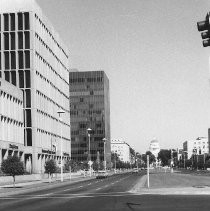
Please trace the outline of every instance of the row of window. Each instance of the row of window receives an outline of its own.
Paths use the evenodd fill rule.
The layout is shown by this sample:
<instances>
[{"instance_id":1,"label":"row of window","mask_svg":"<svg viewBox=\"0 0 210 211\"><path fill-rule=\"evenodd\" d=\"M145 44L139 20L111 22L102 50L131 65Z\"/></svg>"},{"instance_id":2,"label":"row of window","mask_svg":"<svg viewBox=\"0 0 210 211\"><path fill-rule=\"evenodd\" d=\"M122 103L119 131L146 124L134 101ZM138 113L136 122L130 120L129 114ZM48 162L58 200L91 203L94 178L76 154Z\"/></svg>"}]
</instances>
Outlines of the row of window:
<instances>
[{"instance_id":1,"label":"row of window","mask_svg":"<svg viewBox=\"0 0 210 211\"><path fill-rule=\"evenodd\" d=\"M7 70L19 68L20 69L25 69L30 68L30 51L26 50L27 51L17 51L19 52L13 51L6 51L3 53L4 59L4 67L3 69ZM0 54L0 70L2 69L1 66L2 62L1 61L1 51ZM18 66L16 63L16 58L18 55Z\"/></svg>"},{"instance_id":2,"label":"row of window","mask_svg":"<svg viewBox=\"0 0 210 211\"><path fill-rule=\"evenodd\" d=\"M0 92L0 97L6 98L9 99L9 100L14 102L18 104L19 106L19 104L22 105L22 101L15 97L7 93L2 90Z\"/></svg>"},{"instance_id":3,"label":"row of window","mask_svg":"<svg viewBox=\"0 0 210 211\"><path fill-rule=\"evenodd\" d=\"M45 65L49 67L50 71L51 69L53 73L54 73L62 80L68 85L69 85L67 81L65 79L61 77L61 75L56 72L56 70L43 58L36 50L36 55Z\"/></svg>"},{"instance_id":4,"label":"row of window","mask_svg":"<svg viewBox=\"0 0 210 211\"><path fill-rule=\"evenodd\" d=\"M91 133L91 135L103 135L104 134L104 130L92 130ZM71 133L72 136L76 136L82 133L83 136L84 134L84 130L82 131L76 130L72 130ZM87 128L82 128L85 129Z\"/></svg>"},{"instance_id":5,"label":"row of window","mask_svg":"<svg viewBox=\"0 0 210 211\"><path fill-rule=\"evenodd\" d=\"M69 79L70 83L80 83L91 82L89 83L95 82L93 83L98 82L103 82L103 77L95 77L91 78L71 78Z\"/></svg>"},{"instance_id":6,"label":"row of window","mask_svg":"<svg viewBox=\"0 0 210 211\"><path fill-rule=\"evenodd\" d=\"M0 17L0 22L1 24L1 17L3 18L3 29L0 24L0 31L4 30L5 31L15 31L17 26L17 31L18 30L28 30L30 29L30 25L29 14L28 12L20 13L21 12L17 13L17 17L15 13L6 13L1 16L1 14ZM17 25L16 24L17 21Z\"/></svg>"},{"instance_id":7,"label":"row of window","mask_svg":"<svg viewBox=\"0 0 210 211\"><path fill-rule=\"evenodd\" d=\"M42 130L44 129L37 128L37 132L44 134L47 134L55 138L58 137L56 138L61 138L59 135L52 133L48 131ZM62 136L62 140L63 139L67 141L70 141L70 139L68 139Z\"/></svg>"},{"instance_id":8,"label":"row of window","mask_svg":"<svg viewBox=\"0 0 210 211\"><path fill-rule=\"evenodd\" d=\"M68 59L68 55L67 54L55 39L53 35L52 34L45 25L42 21L38 16L39 15L35 14L35 17L39 22L42 27L52 39L54 42L62 52L63 52L67 59Z\"/></svg>"},{"instance_id":9,"label":"row of window","mask_svg":"<svg viewBox=\"0 0 210 211\"><path fill-rule=\"evenodd\" d=\"M0 42L0 51L3 50L7 50L26 49L30 49L30 32L28 31L24 31L26 32L4 32L3 35L3 41L4 45L2 47ZM1 41L1 32L0 34L0 39ZM17 36L17 40L16 38ZM17 43L17 47L16 45Z\"/></svg>"},{"instance_id":10,"label":"row of window","mask_svg":"<svg viewBox=\"0 0 210 211\"><path fill-rule=\"evenodd\" d=\"M36 90L36 93L48 101L52 103L59 108L60 108L60 105L44 94L38 90ZM63 108L60 109L64 110L66 113L71 113L69 111Z\"/></svg>"},{"instance_id":11,"label":"row of window","mask_svg":"<svg viewBox=\"0 0 210 211\"><path fill-rule=\"evenodd\" d=\"M50 81L40 73L41 72L36 71L36 75L37 75L43 80L49 84L50 84L52 88L53 88L57 91L67 99L69 99L69 96L68 96L64 93L58 88Z\"/></svg>"},{"instance_id":12,"label":"row of window","mask_svg":"<svg viewBox=\"0 0 210 211\"><path fill-rule=\"evenodd\" d=\"M35 37L36 37L38 41L39 39L39 41L42 45L43 46L50 52L57 61L57 62L61 64L66 71L68 71L68 70L65 66L60 60L57 56L52 50L43 40L38 34L39 33L35 33Z\"/></svg>"},{"instance_id":13,"label":"row of window","mask_svg":"<svg viewBox=\"0 0 210 211\"><path fill-rule=\"evenodd\" d=\"M1 119L0 117L1 122L6 122L7 124L11 124L21 127L23 127L23 122L18 121L14 119L1 115Z\"/></svg>"}]
</instances>

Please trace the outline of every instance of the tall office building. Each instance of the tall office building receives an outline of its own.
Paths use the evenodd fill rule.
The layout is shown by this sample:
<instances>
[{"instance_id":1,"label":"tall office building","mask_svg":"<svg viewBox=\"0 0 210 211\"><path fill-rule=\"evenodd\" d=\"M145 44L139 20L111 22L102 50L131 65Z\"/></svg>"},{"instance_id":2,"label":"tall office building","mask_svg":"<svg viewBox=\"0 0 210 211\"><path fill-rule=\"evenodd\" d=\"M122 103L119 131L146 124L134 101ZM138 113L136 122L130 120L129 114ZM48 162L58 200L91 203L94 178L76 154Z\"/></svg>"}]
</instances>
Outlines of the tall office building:
<instances>
[{"instance_id":1,"label":"tall office building","mask_svg":"<svg viewBox=\"0 0 210 211\"><path fill-rule=\"evenodd\" d=\"M86 161L88 158L89 151L91 156L91 160L94 161L100 157L100 161L104 161L104 152L105 154L105 160L109 168L111 164L111 156L110 133L110 111L109 88L109 81L104 71L97 71L83 72L75 71L70 73L70 88L71 110L70 114L71 118L71 141L72 153L71 155L73 160L82 161ZM88 127L91 129L90 138L90 146L89 143L89 138L87 132Z\"/></svg>"},{"instance_id":2,"label":"tall office building","mask_svg":"<svg viewBox=\"0 0 210 211\"><path fill-rule=\"evenodd\" d=\"M24 137L24 159L28 159L32 161L32 169L34 173L44 172L44 165L47 158L52 158L59 162L62 157L65 161L70 155L70 120L69 91L68 50L65 46L49 21L44 15L41 9L34 0L0 0L0 78L10 83L22 90L23 95ZM58 110L63 110L65 113L59 118ZM64 150L61 150L61 142ZM10 133L15 133L11 129Z\"/></svg>"}]
</instances>

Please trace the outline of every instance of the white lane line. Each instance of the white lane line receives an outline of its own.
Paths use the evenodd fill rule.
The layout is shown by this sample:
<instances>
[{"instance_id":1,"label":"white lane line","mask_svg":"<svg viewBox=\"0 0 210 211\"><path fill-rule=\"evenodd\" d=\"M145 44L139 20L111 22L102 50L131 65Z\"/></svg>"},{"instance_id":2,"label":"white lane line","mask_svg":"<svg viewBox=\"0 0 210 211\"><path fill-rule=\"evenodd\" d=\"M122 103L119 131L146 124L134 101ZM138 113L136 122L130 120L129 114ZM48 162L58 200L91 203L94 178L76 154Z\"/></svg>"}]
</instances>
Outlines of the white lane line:
<instances>
[{"instance_id":1,"label":"white lane line","mask_svg":"<svg viewBox=\"0 0 210 211\"><path fill-rule=\"evenodd\" d=\"M103 188L98 188L95 190L99 190Z\"/></svg>"}]
</instances>

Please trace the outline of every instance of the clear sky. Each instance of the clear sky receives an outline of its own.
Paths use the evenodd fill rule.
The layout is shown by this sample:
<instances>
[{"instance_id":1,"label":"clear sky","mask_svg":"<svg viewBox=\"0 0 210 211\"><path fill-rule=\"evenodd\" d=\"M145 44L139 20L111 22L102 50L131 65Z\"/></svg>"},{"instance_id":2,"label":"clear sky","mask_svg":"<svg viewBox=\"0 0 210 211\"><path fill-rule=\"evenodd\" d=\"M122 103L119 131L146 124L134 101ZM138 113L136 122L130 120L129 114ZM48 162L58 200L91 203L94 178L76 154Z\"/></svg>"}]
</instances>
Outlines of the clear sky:
<instances>
[{"instance_id":1,"label":"clear sky","mask_svg":"<svg viewBox=\"0 0 210 211\"><path fill-rule=\"evenodd\" d=\"M197 30L197 21L203 21L210 8L210 0L205 0L36 0L70 50L70 68L76 68L81 71L104 70L110 81L111 135L112 139L123 139L136 150L143 153L148 150L150 142L155 136L158 140L161 148L181 148L184 141L195 139L199 136L207 137L210 126L210 97L209 62L210 48L203 48L200 34Z\"/></svg>"}]
</instances>

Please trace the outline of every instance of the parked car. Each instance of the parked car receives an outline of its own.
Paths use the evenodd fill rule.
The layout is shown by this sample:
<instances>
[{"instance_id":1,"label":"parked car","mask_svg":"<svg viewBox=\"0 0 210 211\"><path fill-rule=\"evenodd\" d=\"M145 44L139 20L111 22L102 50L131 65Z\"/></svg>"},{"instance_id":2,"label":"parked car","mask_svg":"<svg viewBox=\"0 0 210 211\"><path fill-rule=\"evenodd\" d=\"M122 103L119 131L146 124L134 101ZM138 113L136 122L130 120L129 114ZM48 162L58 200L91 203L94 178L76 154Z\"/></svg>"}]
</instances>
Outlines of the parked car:
<instances>
[{"instance_id":1,"label":"parked car","mask_svg":"<svg viewBox=\"0 0 210 211\"><path fill-rule=\"evenodd\" d=\"M96 174L96 179L100 179L107 178L108 177L108 173L105 171L98 171Z\"/></svg>"},{"instance_id":2,"label":"parked car","mask_svg":"<svg viewBox=\"0 0 210 211\"><path fill-rule=\"evenodd\" d=\"M134 168L132 172L133 173L138 173L139 171L139 169L138 168Z\"/></svg>"}]
</instances>

